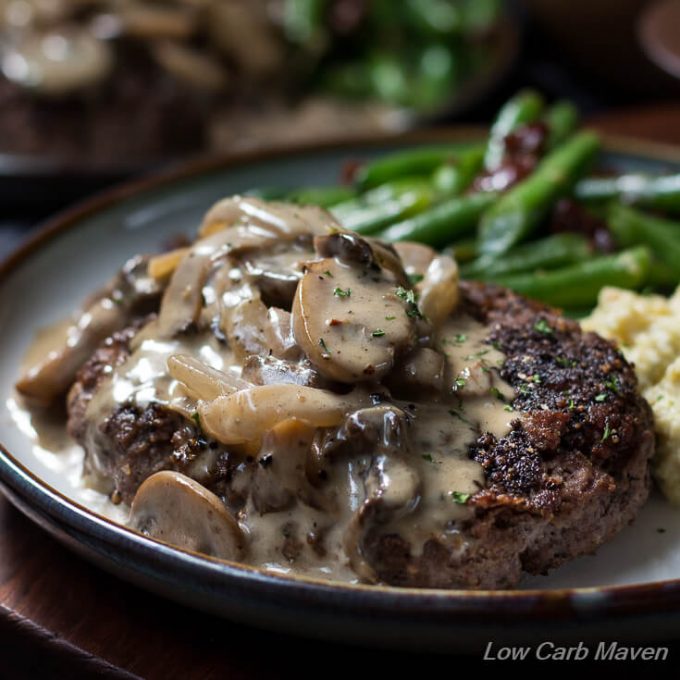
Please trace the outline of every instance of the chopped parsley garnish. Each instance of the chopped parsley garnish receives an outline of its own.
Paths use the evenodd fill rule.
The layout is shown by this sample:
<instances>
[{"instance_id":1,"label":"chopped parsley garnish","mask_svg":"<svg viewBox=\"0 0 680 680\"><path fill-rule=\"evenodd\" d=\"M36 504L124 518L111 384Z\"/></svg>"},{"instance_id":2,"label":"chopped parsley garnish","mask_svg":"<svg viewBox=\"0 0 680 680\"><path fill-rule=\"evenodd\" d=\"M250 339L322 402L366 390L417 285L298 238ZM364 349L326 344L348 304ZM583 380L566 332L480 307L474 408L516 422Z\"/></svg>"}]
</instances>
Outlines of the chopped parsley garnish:
<instances>
[{"instance_id":1,"label":"chopped parsley garnish","mask_svg":"<svg viewBox=\"0 0 680 680\"><path fill-rule=\"evenodd\" d=\"M514 410L514 409L510 404L506 404L504 407L504 411L511 412L515 411Z\"/></svg>"},{"instance_id":2,"label":"chopped parsley garnish","mask_svg":"<svg viewBox=\"0 0 680 680\"><path fill-rule=\"evenodd\" d=\"M431 454L427 453L428 454L422 454L421 458L422 457L425 460L431 463L434 462Z\"/></svg>"},{"instance_id":3,"label":"chopped parsley garnish","mask_svg":"<svg viewBox=\"0 0 680 680\"><path fill-rule=\"evenodd\" d=\"M570 410L574 410L575 408L575 403L573 398L570 398L568 404L568 409Z\"/></svg>"},{"instance_id":4,"label":"chopped parsley garnish","mask_svg":"<svg viewBox=\"0 0 680 680\"><path fill-rule=\"evenodd\" d=\"M530 391L529 387L525 384L521 384L519 387L519 391L520 395L526 395L530 393Z\"/></svg>"},{"instance_id":5,"label":"chopped parsley garnish","mask_svg":"<svg viewBox=\"0 0 680 680\"><path fill-rule=\"evenodd\" d=\"M324 339L320 338L318 343L322 350L322 356L325 360L330 358L330 351Z\"/></svg>"},{"instance_id":6,"label":"chopped parsley garnish","mask_svg":"<svg viewBox=\"0 0 680 680\"><path fill-rule=\"evenodd\" d=\"M490 393L494 396L500 401L505 402L506 400L505 396L502 393L496 386L490 388Z\"/></svg>"},{"instance_id":7,"label":"chopped parsley garnish","mask_svg":"<svg viewBox=\"0 0 680 680\"><path fill-rule=\"evenodd\" d=\"M595 401L601 403L607 400L607 394L605 393L601 393L595 396Z\"/></svg>"},{"instance_id":8,"label":"chopped parsley garnish","mask_svg":"<svg viewBox=\"0 0 680 680\"><path fill-rule=\"evenodd\" d=\"M416 318L422 318L422 315L417 306L417 300L415 292L412 290L408 290L400 286L395 289L395 294L407 303L407 308L406 312L409 317Z\"/></svg>"},{"instance_id":9,"label":"chopped parsley garnish","mask_svg":"<svg viewBox=\"0 0 680 680\"><path fill-rule=\"evenodd\" d=\"M412 290L408 290L400 286L395 290L395 294L400 298L410 304L416 304L416 299L415 292Z\"/></svg>"},{"instance_id":10,"label":"chopped parsley garnish","mask_svg":"<svg viewBox=\"0 0 680 680\"><path fill-rule=\"evenodd\" d=\"M456 387L456 388L461 389L465 387L466 383L466 379L464 378L459 377L454 380L454 383Z\"/></svg>"},{"instance_id":11,"label":"chopped parsley garnish","mask_svg":"<svg viewBox=\"0 0 680 680\"><path fill-rule=\"evenodd\" d=\"M537 374L535 374L531 376L530 381L536 384L540 384L541 383L541 379L539 375Z\"/></svg>"},{"instance_id":12,"label":"chopped parsley garnish","mask_svg":"<svg viewBox=\"0 0 680 680\"><path fill-rule=\"evenodd\" d=\"M460 411L453 409L451 409L447 412L454 417L457 418L463 422L471 427L473 427L473 423L460 413Z\"/></svg>"},{"instance_id":13,"label":"chopped parsley garnish","mask_svg":"<svg viewBox=\"0 0 680 680\"><path fill-rule=\"evenodd\" d=\"M459 504L467 504L468 500L471 498L471 494L457 491L451 491L450 494L454 503Z\"/></svg>"},{"instance_id":14,"label":"chopped parsley garnish","mask_svg":"<svg viewBox=\"0 0 680 680\"><path fill-rule=\"evenodd\" d=\"M541 318L533 325L534 329L538 332L546 335L550 335L553 333L553 329L545 319Z\"/></svg>"},{"instance_id":15,"label":"chopped parsley garnish","mask_svg":"<svg viewBox=\"0 0 680 680\"><path fill-rule=\"evenodd\" d=\"M374 337L382 337L385 335L385 331L381 329L377 329L373 331L371 335Z\"/></svg>"},{"instance_id":16,"label":"chopped parsley garnish","mask_svg":"<svg viewBox=\"0 0 680 680\"><path fill-rule=\"evenodd\" d=\"M478 352L464 356L464 360L468 361L477 359L482 357L486 355L491 350L482 350Z\"/></svg>"},{"instance_id":17,"label":"chopped parsley garnish","mask_svg":"<svg viewBox=\"0 0 680 680\"><path fill-rule=\"evenodd\" d=\"M554 359L558 365L569 368L577 366L578 362L576 360L565 357L558 356Z\"/></svg>"},{"instance_id":18,"label":"chopped parsley garnish","mask_svg":"<svg viewBox=\"0 0 680 680\"><path fill-rule=\"evenodd\" d=\"M394 316L385 316L385 320L391 321L397 318Z\"/></svg>"},{"instance_id":19,"label":"chopped parsley garnish","mask_svg":"<svg viewBox=\"0 0 680 680\"><path fill-rule=\"evenodd\" d=\"M351 288L343 289L339 287L335 287L333 294L338 297L342 298L346 298L350 297L351 293Z\"/></svg>"},{"instance_id":20,"label":"chopped parsley garnish","mask_svg":"<svg viewBox=\"0 0 680 680\"><path fill-rule=\"evenodd\" d=\"M197 410L191 413L191 418L195 425L200 428L200 416Z\"/></svg>"},{"instance_id":21,"label":"chopped parsley garnish","mask_svg":"<svg viewBox=\"0 0 680 680\"><path fill-rule=\"evenodd\" d=\"M412 285L414 285L418 283L424 279L422 278L424 278L422 274L413 273L408 275L408 278Z\"/></svg>"},{"instance_id":22,"label":"chopped parsley garnish","mask_svg":"<svg viewBox=\"0 0 680 680\"><path fill-rule=\"evenodd\" d=\"M454 342L457 344L462 344L466 342L468 338L466 334L460 333L461 334L456 334L454 337Z\"/></svg>"},{"instance_id":23,"label":"chopped parsley garnish","mask_svg":"<svg viewBox=\"0 0 680 680\"><path fill-rule=\"evenodd\" d=\"M334 278L332 272L329 270L327 270L323 273L327 276L331 278Z\"/></svg>"},{"instance_id":24,"label":"chopped parsley garnish","mask_svg":"<svg viewBox=\"0 0 680 680\"><path fill-rule=\"evenodd\" d=\"M605 423L605 427L601 440L601 442L605 442L611 436L612 432L608 419Z\"/></svg>"},{"instance_id":25,"label":"chopped parsley garnish","mask_svg":"<svg viewBox=\"0 0 680 680\"><path fill-rule=\"evenodd\" d=\"M122 306L124 303L124 297L121 291L116 290L110 298L112 302L118 306Z\"/></svg>"},{"instance_id":26,"label":"chopped parsley garnish","mask_svg":"<svg viewBox=\"0 0 680 680\"><path fill-rule=\"evenodd\" d=\"M620 384L618 378L614 376L605 382L605 386L609 389L618 394L620 390Z\"/></svg>"}]
</instances>

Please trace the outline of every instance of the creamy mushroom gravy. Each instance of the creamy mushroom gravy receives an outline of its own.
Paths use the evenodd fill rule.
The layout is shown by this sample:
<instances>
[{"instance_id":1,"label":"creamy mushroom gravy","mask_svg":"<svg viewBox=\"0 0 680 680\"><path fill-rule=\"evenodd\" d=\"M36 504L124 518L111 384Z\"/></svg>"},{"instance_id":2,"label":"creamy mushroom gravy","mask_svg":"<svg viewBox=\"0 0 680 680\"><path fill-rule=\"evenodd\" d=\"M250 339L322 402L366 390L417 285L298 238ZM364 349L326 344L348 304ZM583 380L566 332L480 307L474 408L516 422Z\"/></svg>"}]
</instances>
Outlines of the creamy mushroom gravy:
<instances>
[{"instance_id":1,"label":"creamy mushroom gravy","mask_svg":"<svg viewBox=\"0 0 680 680\"><path fill-rule=\"evenodd\" d=\"M412 292L398 258L380 244L344 234L326 213L247 200L221 203L209 213L195 246L163 260L165 287L158 317L145 324L132 340L130 357L109 373L88 404L85 416L95 437L100 425L120 406L159 404L200 425L242 461L231 470L230 487L245 500L234 516L243 535L243 553L222 556L280 572L313 575L342 581L376 580L361 551L367 529L402 535L416 556L430 537L462 551L457 524L473 514L467 500L484 486L483 468L468 457L468 447L483 433L505 436L518 415L512 411L513 389L498 375L505 356L487 341L489 330L464 312L452 310L437 328L418 312L418 298L428 296L423 287ZM81 482L105 494L114 490L105 466L97 465L96 442L85 441L88 476ZM13 413L42 450L64 450L65 440L46 442L36 417L27 429L28 412L16 406ZM132 516L132 526L170 542L180 541L149 519L150 490L144 498L144 522ZM197 482L206 481L216 453L208 447L185 472ZM294 293L293 314L262 300ZM205 539L187 537L187 530L179 533L183 547L208 551ZM282 372L280 380L260 367L269 362ZM362 354L335 362L335 352ZM159 495L171 480L168 476L152 492ZM121 516L109 501L107 514ZM303 297L305 281L314 287ZM257 359L260 372L253 373L253 358ZM308 234L316 236L314 251ZM62 324L54 329L63 338ZM35 343L46 343L44 333Z\"/></svg>"}]
</instances>

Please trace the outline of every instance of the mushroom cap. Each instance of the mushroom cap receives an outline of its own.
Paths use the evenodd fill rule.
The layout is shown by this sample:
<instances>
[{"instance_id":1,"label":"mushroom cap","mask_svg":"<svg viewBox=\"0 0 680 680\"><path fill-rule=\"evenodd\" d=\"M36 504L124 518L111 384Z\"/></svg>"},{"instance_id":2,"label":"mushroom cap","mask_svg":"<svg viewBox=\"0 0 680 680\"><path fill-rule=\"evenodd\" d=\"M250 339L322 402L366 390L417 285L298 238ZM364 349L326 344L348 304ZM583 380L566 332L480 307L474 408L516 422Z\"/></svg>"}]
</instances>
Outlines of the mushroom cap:
<instances>
[{"instance_id":1,"label":"mushroom cap","mask_svg":"<svg viewBox=\"0 0 680 680\"><path fill-rule=\"evenodd\" d=\"M25 36L17 45L4 50L0 64L0 70L7 79L24 88L46 96L59 96L71 93L100 82L109 75L113 67L114 60L112 52L108 44L97 39L85 30L70 27L66 30Z\"/></svg>"},{"instance_id":2,"label":"mushroom cap","mask_svg":"<svg viewBox=\"0 0 680 680\"><path fill-rule=\"evenodd\" d=\"M179 473L171 471L161 471L150 476L139 488L132 502L129 525L133 529L143 534L171 545L223 559L236 560L242 556L245 545L245 537L237 522L217 496L195 481Z\"/></svg>"},{"instance_id":3,"label":"mushroom cap","mask_svg":"<svg viewBox=\"0 0 680 680\"><path fill-rule=\"evenodd\" d=\"M408 315L403 301L397 296L398 286L394 278L386 276L384 270L364 269L343 265L335 258L328 258L310 263L299 284L292 311L295 338L309 360L324 377L346 383L380 380L394 365L395 357L408 351L414 346L416 339L414 319Z\"/></svg>"}]
</instances>

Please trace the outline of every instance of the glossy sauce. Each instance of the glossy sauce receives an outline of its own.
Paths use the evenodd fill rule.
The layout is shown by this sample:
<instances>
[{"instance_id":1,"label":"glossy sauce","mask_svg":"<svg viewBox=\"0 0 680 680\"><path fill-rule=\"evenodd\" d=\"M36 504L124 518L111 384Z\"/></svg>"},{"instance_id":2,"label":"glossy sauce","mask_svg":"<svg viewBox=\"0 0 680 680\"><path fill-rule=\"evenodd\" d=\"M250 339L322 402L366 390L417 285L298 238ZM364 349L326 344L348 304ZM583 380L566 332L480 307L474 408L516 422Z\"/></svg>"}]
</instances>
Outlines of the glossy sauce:
<instances>
[{"instance_id":1,"label":"glossy sauce","mask_svg":"<svg viewBox=\"0 0 680 680\"><path fill-rule=\"evenodd\" d=\"M346 581L357 581L357 571L349 565L348 530L366 504L373 501L388 510L380 531L398 534L410 542L415 557L432 538L445 542L458 533L457 524L473 514L467 500L485 486L482 467L469 457L468 449L483 432L502 438L518 415L511 408L514 391L498 375L504 356L487 342L488 328L463 313L455 313L433 332L429 357L441 362L442 369L431 378L438 389L426 394L416 392L412 401L390 396L383 405L405 416L408 443L403 450L382 457L364 453L342 457L327 466L327 475L322 484L311 484L303 472L315 433L313 428L293 426L292 438L264 435L260 443L248 453L256 459L269 453L276 462L270 479L264 468L245 459L236 467L230 485L247 499L236 517L248 541L244 562L281 572L299 573ZM176 300L164 300L159 317L145 326L133 340L131 355L110 374L88 405L86 418L97 426L120 405L159 403L191 419L201 400L168 372L168 358L179 355L191 357L240 381L244 356L253 351L265 356L287 356L293 365L306 359L293 340L288 313L265 308L252 278L273 262L270 250L258 263L231 260L216 268L213 264L216 249L203 245L194 247L178 266L174 289L187 292ZM207 318L237 314L243 327L238 349L218 340ZM385 317L385 298L382 292L376 300L355 298L363 309L355 333L368 323L388 327ZM254 212L262 229L284 230L290 216L306 227L297 210L290 208L273 220L259 210ZM46 441L41 426L33 417L32 428L35 445L58 456L68 445L63 438ZM203 292L197 332L175 333L195 306L193 287L198 283ZM363 408L371 406L371 393L386 389L376 383L355 388L352 398ZM264 510L257 494L271 483L270 498L285 497L280 508ZM336 268L334 285L347 290L358 287L344 268ZM196 460L192 476L200 481L214 454L208 451ZM337 318L347 314L346 299L331 293L330 309ZM299 273L299 252L289 258L277 252L275 261ZM108 493L112 489L104 475L98 478L96 474L82 482ZM390 294L389 318L402 312L401 302ZM224 233L217 230L206 237L224 245ZM28 413L17 406L12 415L25 423ZM203 259L195 266L186 259L200 251ZM371 336L362 336L361 347L370 347ZM352 351L351 337L343 345L343 351ZM383 485L376 491L372 475ZM376 344L385 342L384 336L376 336ZM35 341L44 346L45 336ZM63 335L63 326L54 331Z\"/></svg>"}]
</instances>

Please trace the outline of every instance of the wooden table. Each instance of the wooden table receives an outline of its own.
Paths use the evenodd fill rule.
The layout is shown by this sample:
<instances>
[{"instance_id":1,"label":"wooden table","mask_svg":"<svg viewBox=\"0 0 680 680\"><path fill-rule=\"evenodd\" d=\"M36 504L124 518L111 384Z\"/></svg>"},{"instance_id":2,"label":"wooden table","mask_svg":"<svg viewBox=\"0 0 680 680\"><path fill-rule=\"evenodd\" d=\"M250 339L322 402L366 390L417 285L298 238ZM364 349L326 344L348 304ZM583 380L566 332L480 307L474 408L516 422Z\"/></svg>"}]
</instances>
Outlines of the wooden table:
<instances>
[{"instance_id":1,"label":"wooden table","mask_svg":"<svg viewBox=\"0 0 680 680\"><path fill-rule=\"evenodd\" d=\"M334 671L352 676L379 663L385 674L392 670L422 672L423 659L416 655L354 648L262 632L188 610L137 589L101 571L73 555L24 518L0 496L0 677L86 677L96 673L103 677L198 678L263 678L294 674L298 677L327 672L317 659L327 657ZM623 112L591 121L601 131L680 144L680 104ZM471 661L439 657L426 660L427 673L442 672L453 678Z\"/></svg>"}]
</instances>

